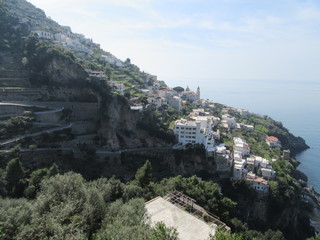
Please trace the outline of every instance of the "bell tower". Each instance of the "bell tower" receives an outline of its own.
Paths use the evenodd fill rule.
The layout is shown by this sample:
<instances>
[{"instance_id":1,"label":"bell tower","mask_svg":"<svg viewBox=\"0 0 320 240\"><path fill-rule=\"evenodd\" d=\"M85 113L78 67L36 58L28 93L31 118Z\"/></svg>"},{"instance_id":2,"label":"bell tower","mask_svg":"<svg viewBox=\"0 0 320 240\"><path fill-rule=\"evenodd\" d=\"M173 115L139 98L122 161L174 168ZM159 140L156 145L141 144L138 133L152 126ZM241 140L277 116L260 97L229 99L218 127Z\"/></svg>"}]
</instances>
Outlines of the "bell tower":
<instances>
[{"instance_id":1,"label":"bell tower","mask_svg":"<svg viewBox=\"0 0 320 240\"><path fill-rule=\"evenodd\" d=\"M198 86L196 94L197 98L197 100L200 100L200 87Z\"/></svg>"}]
</instances>

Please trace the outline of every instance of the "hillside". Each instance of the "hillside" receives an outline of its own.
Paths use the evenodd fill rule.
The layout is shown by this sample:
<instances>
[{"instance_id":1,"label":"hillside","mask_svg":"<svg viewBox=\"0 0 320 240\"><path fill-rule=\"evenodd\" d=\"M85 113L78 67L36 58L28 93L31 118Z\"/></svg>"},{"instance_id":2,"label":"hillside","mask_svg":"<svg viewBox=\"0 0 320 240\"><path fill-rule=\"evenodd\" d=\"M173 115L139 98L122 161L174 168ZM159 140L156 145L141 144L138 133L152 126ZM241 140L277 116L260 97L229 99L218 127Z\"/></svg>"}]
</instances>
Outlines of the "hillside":
<instances>
[{"instance_id":1,"label":"hillside","mask_svg":"<svg viewBox=\"0 0 320 240\"><path fill-rule=\"evenodd\" d=\"M304 140L291 134L282 124L266 116L259 116L244 110L230 107L200 98L200 87L196 92L180 87L170 88L155 76L142 71L128 59L122 61L82 34L73 33L70 27L60 25L47 17L43 11L24 0L0 0L0 196L9 199L0 199L0 206L10 211L0 214L0 239L58 239L64 236L69 239L116 239L116 235L122 239L169 239L176 240L174 230L160 226L154 228L142 222L145 211L143 203L157 196L163 196L173 190L178 190L194 199L205 209L215 215L231 227L233 233L220 233L234 239L282 239L304 239L314 235L314 229L319 217L319 196L307 187L307 178L296 169L298 163L294 158L295 154L308 148ZM236 148L235 138L240 139L249 151L240 161L243 165L243 176L248 173L255 179L265 178L267 192L255 191L247 177L235 178ZM209 142L198 143L191 137L183 144L177 129L178 124L190 123L188 133L193 134L190 128L210 123L210 127L199 129L199 134ZM260 165L249 168L248 162L254 158L264 163L268 175L264 175ZM270 137L282 143L273 148L265 141ZM129 219L133 214L137 217L133 222ZM15 214L20 211L20 217L15 220ZM131 238L129 232L135 232Z\"/></svg>"}]
</instances>

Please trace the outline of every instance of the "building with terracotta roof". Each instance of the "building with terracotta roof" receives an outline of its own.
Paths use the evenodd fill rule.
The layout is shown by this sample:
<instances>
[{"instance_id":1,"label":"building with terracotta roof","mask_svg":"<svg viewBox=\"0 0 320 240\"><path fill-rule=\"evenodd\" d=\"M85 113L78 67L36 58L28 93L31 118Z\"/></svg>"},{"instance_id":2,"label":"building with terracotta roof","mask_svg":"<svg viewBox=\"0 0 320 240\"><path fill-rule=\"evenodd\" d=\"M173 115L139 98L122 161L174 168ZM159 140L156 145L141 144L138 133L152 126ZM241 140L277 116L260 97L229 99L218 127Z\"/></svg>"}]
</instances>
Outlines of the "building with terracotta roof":
<instances>
[{"instance_id":1,"label":"building with terracotta roof","mask_svg":"<svg viewBox=\"0 0 320 240\"><path fill-rule=\"evenodd\" d=\"M255 191L264 193L268 192L269 188L269 186L268 181L260 177L250 178L252 177L247 177L246 179L248 183L252 185L252 187Z\"/></svg>"},{"instance_id":2,"label":"building with terracotta roof","mask_svg":"<svg viewBox=\"0 0 320 240\"><path fill-rule=\"evenodd\" d=\"M267 136L266 140L267 144L271 147L281 147L281 143L277 137L273 136Z\"/></svg>"}]
</instances>

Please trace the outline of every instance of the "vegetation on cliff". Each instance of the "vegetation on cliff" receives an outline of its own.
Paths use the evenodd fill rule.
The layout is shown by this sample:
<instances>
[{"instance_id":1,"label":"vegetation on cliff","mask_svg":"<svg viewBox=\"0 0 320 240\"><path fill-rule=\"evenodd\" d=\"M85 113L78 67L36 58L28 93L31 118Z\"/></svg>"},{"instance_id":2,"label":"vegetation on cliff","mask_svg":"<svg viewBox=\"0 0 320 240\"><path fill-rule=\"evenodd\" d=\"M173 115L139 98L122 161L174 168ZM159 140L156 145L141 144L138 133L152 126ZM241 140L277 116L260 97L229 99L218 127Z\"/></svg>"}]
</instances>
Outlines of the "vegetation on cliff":
<instances>
[{"instance_id":1,"label":"vegetation on cliff","mask_svg":"<svg viewBox=\"0 0 320 240\"><path fill-rule=\"evenodd\" d=\"M214 239L250 239L254 236L260 239L283 239L280 232L268 231L264 234L250 230L238 220L231 218L236 203L220 194L218 185L212 182L201 181L195 176L186 179L180 176L163 180L157 183L152 181L151 168L150 163L146 162L138 171L134 180L125 184L115 178L108 179L102 178L93 181L87 182L78 174L69 172L62 175L58 174L57 166L53 165L50 169L40 169L29 174L24 170L18 158L10 160L6 170L2 175L2 184L4 181L9 196L17 198L0 199L1 210L0 219L0 239L60 239L64 238L73 239L139 239L178 240L177 235L174 229L167 228L161 223L153 227L149 226L145 215L144 202L158 195L164 195L172 190L178 190L192 197L206 209L217 214L230 223L238 225L238 234L219 233ZM20 198L24 195L30 199ZM23 186L27 186L23 191Z\"/></svg>"}]
</instances>

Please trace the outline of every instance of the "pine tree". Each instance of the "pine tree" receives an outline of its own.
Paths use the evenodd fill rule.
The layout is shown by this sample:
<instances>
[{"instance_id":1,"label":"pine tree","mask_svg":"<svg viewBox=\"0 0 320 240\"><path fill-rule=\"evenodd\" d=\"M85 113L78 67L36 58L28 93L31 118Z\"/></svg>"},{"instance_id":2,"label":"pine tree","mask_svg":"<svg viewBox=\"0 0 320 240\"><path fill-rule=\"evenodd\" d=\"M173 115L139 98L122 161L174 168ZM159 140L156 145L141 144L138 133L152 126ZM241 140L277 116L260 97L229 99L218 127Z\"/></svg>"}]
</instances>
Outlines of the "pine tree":
<instances>
[{"instance_id":1,"label":"pine tree","mask_svg":"<svg viewBox=\"0 0 320 240\"><path fill-rule=\"evenodd\" d=\"M148 186L152 178L152 168L150 163L148 159L145 164L140 168L137 171L135 175L135 178L137 182L140 187L144 187Z\"/></svg>"},{"instance_id":2,"label":"pine tree","mask_svg":"<svg viewBox=\"0 0 320 240\"><path fill-rule=\"evenodd\" d=\"M6 168L5 179L7 182L7 187L8 193L12 196L17 197L22 196L24 186L24 182L23 178L25 173L19 158L15 158L11 160L8 163Z\"/></svg>"},{"instance_id":3,"label":"pine tree","mask_svg":"<svg viewBox=\"0 0 320 240\"><path fill-rule=\"evenodd\" d=\"M49 178L50 177L57 175L59 173L59 169L57 165L55 164L57 163L53 163L53 164L49 169L47 174Z\"/></svg>"}]
</instances>

